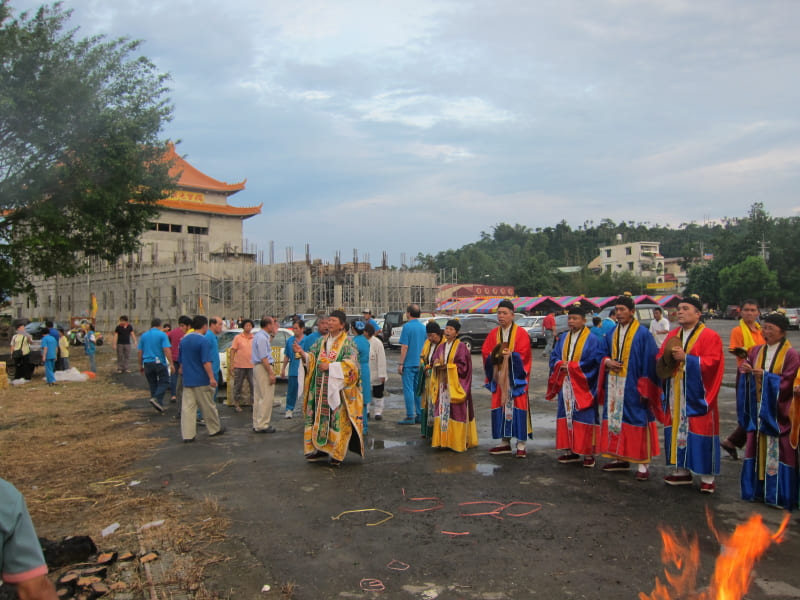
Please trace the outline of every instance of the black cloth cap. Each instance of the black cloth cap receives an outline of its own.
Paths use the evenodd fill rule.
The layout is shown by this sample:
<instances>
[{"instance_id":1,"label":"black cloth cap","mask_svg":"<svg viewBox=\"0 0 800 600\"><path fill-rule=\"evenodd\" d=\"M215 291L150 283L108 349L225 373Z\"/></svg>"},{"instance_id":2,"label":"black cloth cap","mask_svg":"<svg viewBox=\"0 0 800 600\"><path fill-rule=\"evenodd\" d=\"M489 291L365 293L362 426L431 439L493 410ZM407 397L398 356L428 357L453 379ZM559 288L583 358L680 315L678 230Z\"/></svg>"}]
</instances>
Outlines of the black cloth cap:
<instances>
[{"instance_id":1,"label":"black cloth cap","mask_svg":"<svg viewBox=\"0 0 800 600\"><path fill-rule=\"evenodd\" d=\"M695 295L685 296L685 297L681 298L680 303L686 303L691 305L695 307L698 311L702 312L703 309L701 299Z\"/></svg>"},{"instance_id":2,"label":"black cloth cap","mask_svg":"<svg viewBox=\"0 0 800 600\"><path fill-rule=\"evenodd\" d=\"M453 327L456 331L456 332L460 331L460 329L461 325L459 320L455 319L447 320L446 327Z\"/></svg>"},{"instance_id":3,"label":"black cloth cap","mask_svg":"<svg viewBox=\"0 0 800 600\"><path fill-rule=\"evenodd\" d=\"M635 309L635 303L632 297L627 295L621 295L614 301L614 306L618 306L622 305L632 311Z\"/></svg>"},{"instance_id":4,"label":"black cloth cap","mask_svg":"<svg viewBox=\"0 0 800 600\"><path fill-rule=\"evenodd\" d=\"M498 308L506 308L512 311L512 313L515 312L515 308L513 304L510 300L506 299L503 300L499 302L497 309Z\"/></svg>"},{"instance_id":5,"label":"black cloth cap","mask_svg":"<svg viewBox=\"0 0 800 600\"><path fill-rule=\"evenodd\" d=\"M784 314L777 312L771 312L762 318L762 323L769 323L774 325L778 327L783 331L788 330L790 324L788 318Z\"/></svg>"},{"instance_id":6,"label":"black cloth cap","mask_svg":"<svg viewBox=\"0 0 800 600\"><path fill-rule=\"evenodd\" d=\"M585 312L583 308L580 304L572 304L568 309L568 315L577 314L575 315L585 316Z\"/></svg>"},{"instance_id":7,"label":"black cloth cap","mask_svg":"<svg viewBox=\"0 0 800 600\"><path fill-rule=\"evenodd\" d=\"M426 331L428 334L433 333L442 336L442 329L436 321L431 321L426 324Z\"/></svg>"}]
</instances>

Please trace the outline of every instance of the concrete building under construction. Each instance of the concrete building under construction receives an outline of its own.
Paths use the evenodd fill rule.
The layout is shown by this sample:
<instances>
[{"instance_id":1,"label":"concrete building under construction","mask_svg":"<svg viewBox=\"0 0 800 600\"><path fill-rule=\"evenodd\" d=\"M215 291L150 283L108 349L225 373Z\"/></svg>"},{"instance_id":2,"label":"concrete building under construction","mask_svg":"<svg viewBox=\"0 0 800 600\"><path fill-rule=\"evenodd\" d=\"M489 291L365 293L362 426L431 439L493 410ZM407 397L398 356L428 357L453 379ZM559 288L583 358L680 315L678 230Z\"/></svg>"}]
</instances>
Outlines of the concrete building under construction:
<instances>
[{"instance_id":1,"label":"concrete building under construction","mask_svg":"<svg viewBox=\"0 0 800 600\"><path fill-rule=\"evenodd\" d=\"M296 261L288 248L285 263L274 263L274 250L270 248L268 258L244 241L242 227L244 219L260 214L262 206L236 207L228 204L228 197L245 188L245 182L230 184L212 178L193 167L172 149L173 174L179 176L176 193L159 203L163 210L142 237L139 251L121 258L114 263L92 260L85 275L65 278L58 277L33 280L37 298L36 303L23 296L13 298L13 311L17 318L52 318L65 323L73 316L88 316L94 310L97 329L108 331L116 325L119 315L127 314L137 331L146 328L155 315L174 323L181 314L213 314L230 318L327 312L339 307L352 314L369 307L374 313L403 309L410 302L419 303L425 310L435 306L437 289L435 273L390 268L384 252L381 268L373 269L367 262L342 263L338 255L332 264L312 259L307 245L304 260Z\"/></svg>"}]
</instances>

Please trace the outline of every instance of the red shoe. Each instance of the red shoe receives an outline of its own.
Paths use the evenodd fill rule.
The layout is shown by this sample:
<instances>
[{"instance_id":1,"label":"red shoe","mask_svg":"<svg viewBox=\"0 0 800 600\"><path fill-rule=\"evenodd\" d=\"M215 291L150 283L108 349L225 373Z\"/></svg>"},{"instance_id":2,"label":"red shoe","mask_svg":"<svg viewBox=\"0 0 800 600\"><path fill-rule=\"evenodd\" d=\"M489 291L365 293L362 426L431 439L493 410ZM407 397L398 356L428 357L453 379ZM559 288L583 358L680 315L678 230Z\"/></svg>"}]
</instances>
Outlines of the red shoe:
<instances>
[{"instance_id":1,"label":"red shoe","mask_svg":"<svg viewBox=\"0 0 800 600\"><path fill-rule=\"evenodd\" d=\"M495 455L510 454L512 453L510 445L506 444L507 445L502 445L491 448L489 451L490 454Z\"/></svg>"},{"instance_id":2,"label":"red shoe","mask_svg":"<svg viewBox=\"0 0 800 600\"><path fill-rule=\"evenodd\" d=\"M596 463L595 459L592 455L588 455L584 457L583 462L583 467L588 468L594 468Z\"/></svg>"},{"instance_id":3,"label":"red shoe","mask_svg":"<svg viewBox=\"0 0 800 600\"><path fill-rule=\"evenodd\" d=\"M524 459L527 455L525 449L517 449L515 452L515 457Z\"/></svg>"},{"instance_id":4,"label":"red shoe","mask_svg":"<svg viewBox=\"0 0 800 600\"><path fill-rule=\"evenodd\" d=\"M610 462L606 464L602 467L602 471L605 472L628 471L630 468L630 464L626 461L616 460Z\"/></svg>"},{"instance_id":5,"label":"red shoe","mask_svg":"<svg viewBox=\"0 0 800 600\"><path fill-rule=\"evenodd\" d=\"M675 474L664 477L664 481L666 484L675 486L682 485L691 485L693 482L691 474L681 475L676 475Z\"/></svg>"},{"instance_id":6,"label":"red shoe","mask_svg":"<svg viewBox=\"0 0 800 600\"><path fill-rule=\"evenodd\" d=\"M648 468L644 471L637 471L635 478L638 481L648 481L649 479L649 468Z\"/></svg>"},{"instance_id":7,"label":"red shoe","mask_svg":"<svg viewBox=\"0 0 800 600\"><path fill-rule=\"evenodd\" d=\"M575 453L570 452L562 455L557 458L557 462L564 464L572 463L581 461L581 456Z\"/></svg>"},{"instance_id":8,"label":"red shoe","mask_svg":"<svg viewBox=\"0 0 800 600\"><path fill-rule=\"evenodd\" d=\"M710 483L701 483L700 492L706 494L713 494L715 491L715 487L716 487L714 482Z\"/></svg>"}]
</instances>

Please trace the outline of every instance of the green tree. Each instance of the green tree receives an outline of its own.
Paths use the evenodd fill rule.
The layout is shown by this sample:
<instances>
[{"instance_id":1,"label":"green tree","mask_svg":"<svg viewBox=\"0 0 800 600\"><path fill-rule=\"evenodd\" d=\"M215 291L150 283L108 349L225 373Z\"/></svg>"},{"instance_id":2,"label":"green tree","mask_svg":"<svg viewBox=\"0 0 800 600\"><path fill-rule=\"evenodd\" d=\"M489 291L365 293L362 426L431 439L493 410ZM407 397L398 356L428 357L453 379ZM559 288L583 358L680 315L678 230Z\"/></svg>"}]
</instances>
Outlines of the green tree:
<instances>
[{"instance_id":1,"label":"green tree","mask_svg":"<svg viewBox=\"0 0 800 600\"><path fill-rule=\"evenodd\" d=\"M703 265L697 265L689 269L688 276L688 280L685 291L688 294L696 294L700 297L702 301L707 303L711 306L720 306L719 268L716 260L709 264Z\"/></svg>"},{"instance_id":2,"label":"green tree","mask_svg":"<svg viewBox=\"0 0 800 600\"><path fill-rule=\"evenodd\" d=\"M106 41L102 36L78 39L75 30L66 29L71 12L64 10L59 3L13 17L7 0L0 0L0 295L31 290L29 276L75 275L85 268L87 256L111 260L137 248L139 236L157 212L156 203L175 189L164 156L168 144L158 136L172 112L165 85L166 79L147 58L134 56L141 42L124 39Z\"/></svg>"},{"instance_id":3,"label":"green tree","mask_svg":"<svg viewBox=\"0 0 800 600\"><path fill-rule=\"evenodd\" d=\"M771 271L760 257L749 256L741 263L723 268L719 273L721 301L725 304L739 304L743 299L752 297L761 300L762 306L766 306L770 303L776 301L779 295L779 289L777 275Z\"/></svg>"}]
</instances>

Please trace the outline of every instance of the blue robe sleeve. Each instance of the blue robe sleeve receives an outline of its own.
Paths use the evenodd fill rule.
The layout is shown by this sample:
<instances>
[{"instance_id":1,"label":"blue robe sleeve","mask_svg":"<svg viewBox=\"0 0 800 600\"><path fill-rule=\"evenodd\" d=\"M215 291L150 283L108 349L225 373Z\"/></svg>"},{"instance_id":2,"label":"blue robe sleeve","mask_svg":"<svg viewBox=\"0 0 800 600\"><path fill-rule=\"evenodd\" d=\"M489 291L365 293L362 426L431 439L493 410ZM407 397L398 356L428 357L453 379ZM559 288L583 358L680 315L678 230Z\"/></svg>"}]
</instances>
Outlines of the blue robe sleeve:
<instances>
[{"instance_id":1,"label":"blue robe sleeve","mask_svg":"<svg viewBox=\"0 0 800 600\"><path fill-rule=\"evenodd\" d=\"M781 375L778 374L765 372L762 381L762 388L761 405L759 413L759 431L767 435L776 437L780 435L780 427L778 423L778 402L780 393Z\"/></svg>"},{"instance_id":2,"label":"blue robe sleeve","mask_svg":"<svg viewBox=\"0 0 800 600\"><path fill-rule=\"evenodd\" d=\"M686 356L685 375L686 409L686 414L691 417L698 416L703 416L707 414L709 407L705 395L705 389L702 378L700 357L691 354Z\"/></svg>"}]
</instances>

